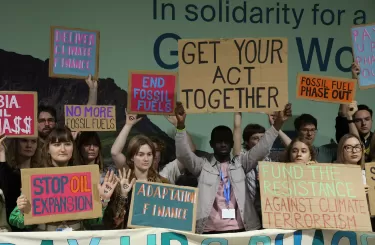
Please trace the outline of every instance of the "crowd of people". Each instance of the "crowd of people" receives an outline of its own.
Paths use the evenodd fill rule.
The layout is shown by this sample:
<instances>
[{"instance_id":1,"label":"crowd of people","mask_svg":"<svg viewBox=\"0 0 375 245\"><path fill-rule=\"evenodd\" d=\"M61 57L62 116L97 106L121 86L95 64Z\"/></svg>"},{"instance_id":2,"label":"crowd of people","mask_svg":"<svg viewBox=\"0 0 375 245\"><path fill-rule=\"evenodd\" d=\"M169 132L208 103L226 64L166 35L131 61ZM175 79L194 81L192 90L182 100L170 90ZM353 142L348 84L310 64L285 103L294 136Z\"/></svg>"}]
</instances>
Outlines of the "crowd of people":
<instances>
[{"instance_id":1,"label":"crowd of people","mask_svg":"<svg viewBox=\"0 0 375 245\"><path fill-rule=\"evenodd\" d=\"M143 119L137 115L126 113L126 122L112 145L111 154L115 169L105 169L103 160L101 140L96 132L73 132L65 126L58 126L56 119L56 110L50 105L41 105L38 109L38 138L15 138L7 139L3 134L0 139L0 231L56 231L64 229L79 230L112 229L126 229L131 200L132 188L136 180L197 187L199 191L196 220L196 233L204 234L228 233L262 229L261 204L257 166L259 161L268 161L307 164L323 163L364 165L368 162L375 161L375 137L371 131L372 125L372 111L367 105L358 105L355 101L350 104L340 105L336 122L336 145L315 146L314 142L318 127L317 119L309 114L303 114L295 119L294 126L298 136L291 140L282 130L282 125L292 116L292 104L287 104L284 109L269 115L269 126L267 130L262 125L248 124L242 132L242 113L234 113L234 124L233 129L223 125L217 126L211 131L210 145L214 153L204 156L196 156L196 148L189 134L185 120L187 115L181 102L176 104L175 115L167 118L175 128L176 159L170 163L164 164L165 147L162 141L156 137L148 137L144 135L137 135L128 139L133 126ZM102 218L59 222L29 226L24 224L24 213L30 209L30 202L22 193L20 170L28 168L44 168L97 164L102 174L101 184L97 187L102 204ZM89 77L85 80L90 90L88 104L95 105L97 98L97 81ZM272 147L278 136L285 146L285 152L272 154ZM356 63L352 65L352 75L356 78L360 68Z\"/></svg>"}]
</instances>

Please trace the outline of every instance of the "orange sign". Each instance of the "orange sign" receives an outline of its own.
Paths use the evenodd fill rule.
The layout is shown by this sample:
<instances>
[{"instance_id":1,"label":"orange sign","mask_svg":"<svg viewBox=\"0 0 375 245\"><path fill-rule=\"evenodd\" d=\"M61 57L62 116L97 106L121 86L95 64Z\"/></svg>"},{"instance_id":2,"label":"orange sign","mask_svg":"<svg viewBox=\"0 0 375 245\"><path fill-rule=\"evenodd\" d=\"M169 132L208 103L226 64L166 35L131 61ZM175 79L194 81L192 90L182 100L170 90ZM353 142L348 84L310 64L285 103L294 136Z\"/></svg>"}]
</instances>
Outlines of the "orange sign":
<instances>
[{"instance_id":1,"label":"orange sign","mask_svg":"<svg viewBox=\"0 0 375 245\"><path fill-rule=\"evenodd\" d=\"M355 100L356 89L356 85L357 81L353 79L349 79L334 77L319 76L317 75L303 74L299 73L297 76L297 98L302 99L325 102L345 104L348 104Z\"/></svg>"}]
</instances>

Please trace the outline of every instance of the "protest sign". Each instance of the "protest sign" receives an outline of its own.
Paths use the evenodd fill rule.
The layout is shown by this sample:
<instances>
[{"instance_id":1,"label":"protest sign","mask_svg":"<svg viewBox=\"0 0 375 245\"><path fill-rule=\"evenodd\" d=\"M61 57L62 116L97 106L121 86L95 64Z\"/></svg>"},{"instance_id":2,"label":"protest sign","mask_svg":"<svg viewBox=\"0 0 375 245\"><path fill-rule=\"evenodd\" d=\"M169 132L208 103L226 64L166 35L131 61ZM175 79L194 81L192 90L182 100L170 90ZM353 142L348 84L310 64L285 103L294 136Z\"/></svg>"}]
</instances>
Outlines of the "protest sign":
<instances>
[{"instance_id":1,"label":"protest sign","mask_svg":"<svg viewBox=\"0 0 375 245\"><path fill-rule=\"evenodd\" d=\"M115 106L95 105L65 105L64 108L65 121L65 125L73 131L116 131L116 113Z\"/></svg>"},{"instance_id":2,"label":"protest sign","mask_svg":"<svg viewBox=\"0 0 375 245\"><path fill-rule=\"evenodd\" d=\"M157 228L148 228L146 229L103 230L91 231L53 232L3 232L0 237L0 245L81 245L272 245L369 245L375 243L375 233L371 232L366 233L362 232L325 230L285 230L265 229L254 231L217 234L213 235L207 234L202 235L179 231Z\"/></svg>"},{"instance_id":3,"label":"protest sign","mask_svg":"<svg viewBox=\"0 0 375 245\"><path fill-rule=\"evenodd\" d=\"M371 24L354 26L351 30L351 32L353 51L354 61L360 65L360 73L358 76L358 82L360 89L366 89L375 87L375 23Z\"/></svg>"},{"instance_id":4,"label":"protest sign","mask_svg":"<svg viewBox=\"0 0 375 245\"><path fill-rule=\"evenodd\" d=\"M307 74L298 73L297 78L297 98L302 99L325 102L333 103L348 104L355 100L356 89L356 85L357 81L354 79L349 79L334 77L322 76Z\"/></svg>"},{"instance_id":5,"label":"protest sign","mask_svg":"<svg viewBox=\"0 0 375 245\"><path fill-rule=\"evenodd\" d=\"M174 110L177 98L176 90L177 84L177 73L154 71L129 71L128 90L128 113L141 114L168 115L174 115Z\"/></svg>"},{"instance_id":6,"label":"protest sign","mask_svg":"<svg viewBox=\"0 0 375 245\"><path fill-rule=\"evenodd\" d=\"M132 195L132 200L129 213L128 223L128 227L136 228L147 227L153 227L166 228L191 232L195 233L196 217L196 212L198 193L198 189L196 188L184 186L178 186L167 184L156 183L137 181L133 188Z\"/></svg>"},{"instance_id":7,"label":"protest sign","mask_svg":"<svg viewBox=\"0 0 375 245\"><path fill-rule=\"evenodd\" d=\"M37 128L38 124L37 118L38 118L37 106L38 100L37 96L37 92L15 91L0 91L0 134L4 134L8 137L12 137L15 138L20 137L24 138L29 137L38 137L38 132Z\"/></svg>"},{"instance_id":8,"label":"protest sign","mask_svg":"<svg viewBox=\"0 0 375 245\"><path fill-rule=\"evenodd\" d=\"M371 215L375 215L375 162L371 162L373 163L367 163L365 164L366 178L366 183L369 187L368 194L368 200L369 204L370 212Z\"/></svg>"},{"instance_id":9,"label":"protest sign","mask_svg":"<svg viewBox=\"0 0 375 245\"><path fill-rule=\"evenodd\" d=\"M49 77L66 78L73 78L84 79L90 74L97 80L99 76L99 58L100 36L99 31L88 30L84 29L52 26L50 36L50 49L49 72Z\"/></svg>"},{"instance_id":10,"label":"protest sign","mask_svg":"<svg viewBox=\"0 0 375 245\"><path fill-rule=\"evenodd\" d=\"M98 165L84 165L86 166L63 167L41 168L21 169L22 188L22 192L30 202L31 206L31 210L24 213L25 225L38 224L69 220L75 220L97 218L102 216L102 207L97 187L99 180L99 169Z\"/></svg>"},{"instance_id":11,"label":"protest sign","mask_svg":"<svg viewBox=\"0 0 375 245\"><path fill-rule=\"evenodd\" d=\"M270 112L282 110L288 102L288 43L286 38L239 38L235 39L199 40L178 40L179 69L179 88L180 100L184 105L187 113L228 112Z\"/></svg>"},{"instance_id":12,"label":"protest sign","mask_svg":"<svg viewBox=\"0 0 375 245\"><path fill-rule=\"evenodd\" d=\"M353 50L354 61L358 63L361 68L360 74L358 76L358 84L360 89L366 89L375 87L375 23L371 24L354 26L351 30Z\"/></svg>"},{"instance_id":13,"label":"protest sign","mask_svg":"<svg viewBox=\"0 0 375 245\"><path fill-rule=\"evenodd\" d=\"M259 167L262 213L263 227L268 228L297 229L324 229L341 230L364 231L372 231L369 214L367 200L362 179L362 174L360 166L339 164L334 165L330 164L314 164L308 165L302 164L260 162Z\"/></svg>"}]
</instances>

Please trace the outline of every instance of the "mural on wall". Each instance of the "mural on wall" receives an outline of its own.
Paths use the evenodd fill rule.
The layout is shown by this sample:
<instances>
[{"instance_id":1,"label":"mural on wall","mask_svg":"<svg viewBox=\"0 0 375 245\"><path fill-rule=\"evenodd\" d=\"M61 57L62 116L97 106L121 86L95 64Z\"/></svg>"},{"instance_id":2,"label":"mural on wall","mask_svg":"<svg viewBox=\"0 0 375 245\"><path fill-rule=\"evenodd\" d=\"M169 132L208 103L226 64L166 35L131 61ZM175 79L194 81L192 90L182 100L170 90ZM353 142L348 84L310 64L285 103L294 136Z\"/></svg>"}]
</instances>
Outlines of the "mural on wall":
<instances>
[{"instance_id":1,"label":"mural on wall","mask_svg":"<svg viewBox=\"0 0 375 245\"><path fill-rule=\"evenodd\" d=\"M0 49L0 91L5 91L9 90L16 91L37 91L39 104L53 105L57 111L57 120L60 125L64 123L64 104L86 104L88 99L88 88L84 80L72 79L50 78L48 75L49 63L48 59L44 61L28 55L23 55L7 51ZM127 92L116 85L115 81L110 78L100 78L98 86L98 105L116 105L117 131L121 130L125 123L125 109L127 105ZM165 142L166 146L165 151L169 153L164 155L164 162L168 162L175 159L175 147L174 140L157 126L151 122L147 116L143 116L144 118L133 127L129 139L132 135L143 134L150 136L156 136ZM111 164L110 149L116 137L118 132L99 132L102 142L106 164Z\"/></svg>"}]
</instances>

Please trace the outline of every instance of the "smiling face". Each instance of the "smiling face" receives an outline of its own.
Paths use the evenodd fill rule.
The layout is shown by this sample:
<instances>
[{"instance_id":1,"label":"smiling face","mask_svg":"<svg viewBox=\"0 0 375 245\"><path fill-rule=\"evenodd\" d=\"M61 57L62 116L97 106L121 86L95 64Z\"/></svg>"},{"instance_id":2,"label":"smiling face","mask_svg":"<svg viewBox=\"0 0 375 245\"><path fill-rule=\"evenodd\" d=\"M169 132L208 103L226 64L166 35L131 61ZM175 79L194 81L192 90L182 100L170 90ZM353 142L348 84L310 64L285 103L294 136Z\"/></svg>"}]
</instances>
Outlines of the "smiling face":
<instances>
[{"instance_id":1,"label":"smiling face","mask_svg":"<svg viewBox=\"0 0 375 245\"><path fill-rule=\"evenodd\" d=\"M132 160L134 164L134 167L143 172L146 171L152 166L153 162L153 153L151 147L147 144L143 144L145 145L141 145L137 153L133 156Z\"/></svg>"},{"instance_id":2,"label":"smiling face","mask_svg":"<svg viewBox=\"0 0 375 245\"><path fill-rule=\"evenodd\" d=\"M296 141L292 146L290 152L290 154L289 159L290 157L290 162L297 163L306 163L310 161L311 159L311 154L308 146L304 143L300 141Z\"/></svg>"},{"instance_id":3,"label":"smiling face","mask_svg":"<svg viewBox=\"0 0 375 245\"><path fill-rule=\"evenodd\" d=\"M351 137L346 140L343 147L343 153L344 163L347 164L358 164L358 163L361 159L362 158L363 150L362 146L358 139L354 137Z\"/></svg>"}]
</instances>

